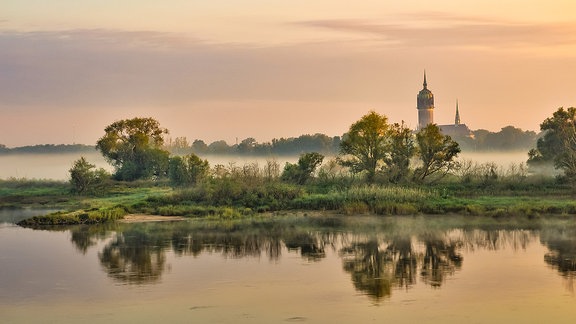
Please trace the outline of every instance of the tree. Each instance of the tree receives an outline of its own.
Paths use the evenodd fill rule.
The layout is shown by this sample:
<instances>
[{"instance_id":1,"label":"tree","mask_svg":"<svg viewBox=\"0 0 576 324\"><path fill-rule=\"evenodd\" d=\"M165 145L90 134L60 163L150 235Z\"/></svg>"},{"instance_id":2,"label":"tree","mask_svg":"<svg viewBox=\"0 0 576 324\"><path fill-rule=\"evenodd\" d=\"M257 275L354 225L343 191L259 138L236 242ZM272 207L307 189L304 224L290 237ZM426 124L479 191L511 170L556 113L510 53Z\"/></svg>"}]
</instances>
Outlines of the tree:
<instances>
[{"instance_id":1,"label":"tree","mask_svg":"<svg viewBox=\"0 0 576 324\"><path fill-rule=\"evenodd\" d=\"M365 115L358 121L351 125L348 132L341 141L340 148L341 153L348 156L340 160L342 165L350 167L353 172L367 172L368 181L372 182L379 167L382 167L382 163L390 151L388 144L388 125L386 116L380 115L373 111Z\"/></svg>"},{"instance_id":2,"label":"tree","mask_svg":"<svg viewBox=\"0 0 576 324\"><path fill-rule=\"evenodd\" d=\"M494 133L490 132L484 137L484 148L495 150L504 150L525 149L531 147L536 140L536 133L532 131L524 131L521 129L511 126L507 126L502 128L499 132Z\"/></svg>"},{"instance_id":3,"label":"tree","mask_svg":"<svg viewBox=\"0 0 576 324\"><path fill-rule=\"evenodd\" d=\"M301 155L297 163L297 164L286 163L284 170L281 176L282 180L294 182L301 185L306 183L307 181L311 179L313 175L316 170L322 163L324 156L321 154L314 152L310 153L306 153Z\"/></svg>"},{"instance_id":4,"label":"tree","mask_svg":"<svg viewBox=\"0 0 576 324\"><path fill-rule=\"evenodd\" d=\"M210 169L208 161L200 159L196 154L190 154L183 157L177 156L170 158L169 162L168 173L170 180L173 184L178 186L187 185L193 185L205 178L208 174Z\"/></svg>"},{"instance_id":5,"label":"tree","mask_svg":"<svg viewBox=\"0 0 576 324\"><path fill-rule=\"evenodd\" d=\"M223 140L218 140L220 141L215 141L213 142L209 145L208 146L210 153L219 154L227 154L231 153L231 149L227 142Z\"/></svg>"},{"instance_id":6,"label":"tree","mask_svg":"<svg viewBox=\"0 0 576 324\"><path fill-rule=\"evenodd\" d=\"M434 124L429 124L429 125L421 129L416 135L420 158L421 158L422 166L415 170L415 176L421 180L423 180L427 177L440 171L444 175L448 173L456 164L454 159L461 151L457 142L453 141L450 136L446 136L442 134L439 127Z\"/></svg>"},{"instance_id":7,"label":"tree","mask_svg":"<svg viewBox=\"0 0 576 324\"><path fill-rule=\"evenodd\" d=\"M178 154L180 155L185 154L190 152L191 148L191 146L188 141L186 137L177 137L173 140L170 140L169 144L167 145L167 149L174 154Z\"/></svg>"},{"instance_id":8,"label":"tree","mask_svg":"<svg viewBox=\"0 0 576 324\"><path fill-rule=\"evenodd\" d=\"M191 147L193 152L197 154L207 153L209 149L207 144L202 140L197 139L193 142Z\"/></svg>"},{"instance_id":9,"label":"tree","mask_svg":"<svg viewBox=\"0 0 576 324\"><path fill-rule=\"evenodd\" d=\"M239 154L243 154L247 155L253 153L255 148L258 144L256 140L255 139L250 137L243 140L241 142L237 147L237 151Z\"/></svg>"},{"instance_id":10,"label":"tree","mask_svg":"<svg viewBox=\"0 0 576 324\"><path fill-rule=\"evenodd\" d=\"M410 171L410 161L416 152L416 148L412 131L402 121L402 124L395 123L389 128L390 146L390 153L389 157L386 161L388 168L387 170L389 181L397 183L406 178Z\"/></svg>"},{"instance_id":11,"label":"tree","mask_svg":"<svg viewBox=\"0 0 576 324\"><path fill-rule=\"evenodd\" d=\"M130 181L138 179L146 179L165 175L167 167L169 153L162 148L164 141L163 136L168 133L167 129L160 127L159 122L151 118L135 118L131 119L117 121L105 128L105 135L97 141L96 148L101 152L108 162L116 168L115 177L120 180L126 180Z\"/></svg>"},{"instance_id":12,"label":"tree","mask_svg":"<svg viewBox=\"0 0 576 324\"><path fill-rule=\"evenodd\" d=\"M544 120L540 127L541 130L545 132L543 137L539 138L537 142L537 148L530 150L528 164L535 165L550 162L554 163L555 168L563 170L565 176L569 179L576 179L576 108L572 107L566 109L560 108L550 117Z\"/></svg>"},{"instance_id":13,"label":"tree","mask_svg":"<svg viewBox=\"0 0 576 324\"><path fill-rule=\"evenodd\" d=\"M93 164L90 164L83 156L81 158L75 161L72 167L69 171L70 175L70 182L73 187L73 191L80 194L84 193L93 192L110 176L103 168L95 169L97 167Z\"/></svg>"}]
</instances>

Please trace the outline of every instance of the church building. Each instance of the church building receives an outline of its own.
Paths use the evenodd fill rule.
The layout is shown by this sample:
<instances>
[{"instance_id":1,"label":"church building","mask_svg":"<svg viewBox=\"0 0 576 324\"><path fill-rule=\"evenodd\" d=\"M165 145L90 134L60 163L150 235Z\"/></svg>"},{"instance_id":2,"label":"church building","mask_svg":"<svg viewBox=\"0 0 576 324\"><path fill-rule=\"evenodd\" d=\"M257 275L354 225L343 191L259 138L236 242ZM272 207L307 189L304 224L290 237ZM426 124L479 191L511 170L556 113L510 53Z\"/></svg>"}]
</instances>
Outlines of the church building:
<instances>
[{"instance_id":1,"label":"church building","mask_svg":"<svg viewBox=\"0 0 576 324\"><path fill-rule=\"evenodd\" d=\"M417 99L418 121L417 131L434 122L433 116L434 108L434 97L431 91L427 87L426 73L424 71L424 76L423 89L418 94ZM473 134L466 124L461 124L459 109L457 100L456 105L456 111L454 124L438 125L444 135L463 137L473 137Z\"/></svg>"}]
</instances>

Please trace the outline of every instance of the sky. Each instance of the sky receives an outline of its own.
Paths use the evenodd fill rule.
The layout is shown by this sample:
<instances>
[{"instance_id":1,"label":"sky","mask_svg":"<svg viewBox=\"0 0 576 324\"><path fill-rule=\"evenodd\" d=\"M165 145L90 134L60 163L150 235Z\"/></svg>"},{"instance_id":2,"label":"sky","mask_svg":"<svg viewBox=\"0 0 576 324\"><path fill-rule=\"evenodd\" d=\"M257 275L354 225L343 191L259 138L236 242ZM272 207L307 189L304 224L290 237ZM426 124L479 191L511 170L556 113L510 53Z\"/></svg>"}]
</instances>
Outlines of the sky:
<instances>
[{"instance_id":1,"label":"sky","mask_svg":"<svg viewBox=\"0 0 576 324\"><path fill-rule=\"evenodd\" d=\"M425 69L429 88L435 95L434 121L439 124L453 124L457 100L462 121L472 129L498 130L509 125L537 132L540 123L560 107L576 106L576 0L357 0L122 0L2 0L0 14L0 143L10 147L39 144L94 144L103 134L106 126L117 120L136 117L153 117L170 131L170 136L233 143L249 137L264 142L277 138L319 133L335 136L344 134L351 124L372 110L387 116L390 122L404 122L415 128L417 124L416 95L421 88Z\"/></svg>"}]
</instances>

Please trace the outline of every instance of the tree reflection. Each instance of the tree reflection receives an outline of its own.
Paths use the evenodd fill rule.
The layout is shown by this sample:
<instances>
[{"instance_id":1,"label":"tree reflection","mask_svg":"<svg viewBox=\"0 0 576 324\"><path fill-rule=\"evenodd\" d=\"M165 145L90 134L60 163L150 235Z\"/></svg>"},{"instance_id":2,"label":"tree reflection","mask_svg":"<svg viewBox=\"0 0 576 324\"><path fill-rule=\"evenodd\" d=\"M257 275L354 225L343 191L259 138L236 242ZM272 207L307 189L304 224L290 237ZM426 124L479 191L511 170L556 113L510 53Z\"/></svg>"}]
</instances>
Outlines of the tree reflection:
<instances>
[{"instance_id":1,"label":"tree reflection","mask_svg":"<svg viewBox=\"0 0 576 324\"><path fill-rule=\"evenodd\" d=\"M203 252L219 253L228 258L259 257L264 253L268 256L270 260L278 260L281 255L281 251L282 247L280 238L275 236L267 236L259 234L251 234L239 232L214 231L214 232L193 231L180 229L172 236L172 248L177 256L183 256L188 255L197 256Z\"/></svg>"},{"instance_id":2,"label":"tree reflection","mask_svg":"<svg viewBox=\"0 0 576 324\"><path fill-rule=\"evenodd\" d=\"M167 251L172 251L176 257L198 256L204 253L219 254L224 258L266 257L271 261L278 261L284 253L298 253L305 261L318 262L326 258L330 251L337 251L342 261L342 267L349 275L356 290L376 300L389 297L394 289L409 289L418 283L437 288L443 286L448 278L461 270L463 261L461 250L474 250L523 249L538 238L538 231L506 228L492 225L487 229L475 225L464 228L439 222L435 223L416 219L388 219L376 218L369 221L341 217L336 220L319 218L272 219L268 221L211 222L207 221L189 222L97 225L68 227L71 233L71 240L77 250L84 254L100 242L104 243L98 257L103 270L114 280L129 284L146 284L158 282L167 267ZM545 257L546 262L565 276L576 277L576 229L558 227L542 229L540 239L551 250Z\"/></svg>"},{"instance_id":3,"label":"tree reflection","mask_svg":"<svg viewBox=\"0 0 576 324\"><path fill-rule=\"evenodd\" d=\"M77 249L77 250L85 255L89 248L95 245L100 241L106 239L109 235L110 231L114 228L114 224L97 224L95 225L81 225L75 226L70 228L71 236L71 240L73 244Z\"/></svg>"},{"instance_id":4,"label":"tree reflection","mask_svg":"<svg viewBox=\"0 0 576 324\"><path fill-rule=\"evenodd\" d=\"M161 275L165 268L165 250L168 245L164 232L150 231L148 224L141 224L133 226L127 227L124 231L117 234L104 248L99 254L101 264L110 277L121 282L131 284L140 284L156 282L160 279Z\"/></svg>"},{"instance_id":5,"label":"tree reflection","mask_svg":"<svg viewBox=\"0 0 576 324\"><path fill-rule=\"evenodd\" d=\"M560 272L563 276L571 278L576 277L576 228L549 228L542 231L540 237L541 242L550 250L544 257L545 262Z\"/></svg>"},{"instance_id":6,"label":"tree reflection","mask_svg":"<svg viewBox=\"0 0 576 324\"><path fill-rule=\"evenodd\" d=\"M434 235L421 237L421 241L424 246L424 252L416 250L410 236L398 236L388 240L371 237L364 242L356 242L341 249L344 270L350 273L356 289L378 300L391 295L392 288L411 288L416 282L417 273L419 268L422 281L434 287L440 287L447 275L452 275L461 267L462 257L457 251L462 245L462 241L453 241L448 238Z\"/></svg>"},{"instance_id":7,"label":"tree reflection","mask_svg":"<svg viewBox=\"0 0 576 324\"><path fill-rule=\"evenodd\" d=\"M357 290L361 291L372 297L378 299L390 296L393 287L411 287L416 281L417 255L413 250L410 237L396 237L389 241L388 244L383 243L376 237L370 237L364 242L356 242L341 249L340 253L343 260L343 269L351 274L353 283Z\"/></svg>"},{"instance_id":8,"label":"tree reflection","mask_svg":"<svg viewBox=\"0 0 576 324\"><path fill-rule=\"evenodd\" d=\"M290 233L284 238L284 242L288 250L299 250L302 256L311 261L318 261L326 257L325 246L326 243L325 240L320 240L318 237L306 232L300 232L296 233Z\"/></svg>"},{"instance_id":9,"label":"tree reflection","mask_svg":"<svg viewBox=\"0 0 576 324\"><path fill-rule=\"evenodd\" d=\"M444 281L446 277L454 274L456 270L461 268L462 262L462 256L456 251L463 246L463 242L458 240L454 240L444 237L436 237L433 235L428 235L422 239L425 246L425 251L420 273L424 282L434 287L440 287Z\"/></svg>"}]
</instances>

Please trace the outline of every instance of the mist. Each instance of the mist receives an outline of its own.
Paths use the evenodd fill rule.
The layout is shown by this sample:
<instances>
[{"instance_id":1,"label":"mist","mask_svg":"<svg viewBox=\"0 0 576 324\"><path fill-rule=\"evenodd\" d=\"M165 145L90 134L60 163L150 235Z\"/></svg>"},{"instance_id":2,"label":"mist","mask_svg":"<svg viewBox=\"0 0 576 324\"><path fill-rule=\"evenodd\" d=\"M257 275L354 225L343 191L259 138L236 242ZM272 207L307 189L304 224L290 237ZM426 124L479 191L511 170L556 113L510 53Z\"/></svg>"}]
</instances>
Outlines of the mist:
<instances>
[{"instance_id":1,"label":"mist","mask_svg":"<svg viewBox=\"0 0 576 324\"><path fill-rule=\"evenodd\" d=\"M114 171L113 167L107 163L103 156L97 152L80 154L76 153L54 154L12 154L0 155L0 179L45 179L65 181L69 179L69 170L77 159L83 156L91 163L110 172ZM527 153L522 151L474 152L463 151L458 158L458 162L471 161L478 164L493 163L503 170L507 170L513 165L518 165L527 161ZM198 155L203 159L207 159L211 167L219 164L226 166L232 165L239 167L249 164L256 164L261 167L265 166L268 161L276 161L282 169L286 162L295 163L298 159L298 155L286 156L257 156L223 155ZM334 157L327 156L324 161L325 163Z\"/></svg>"}]
</instances>

